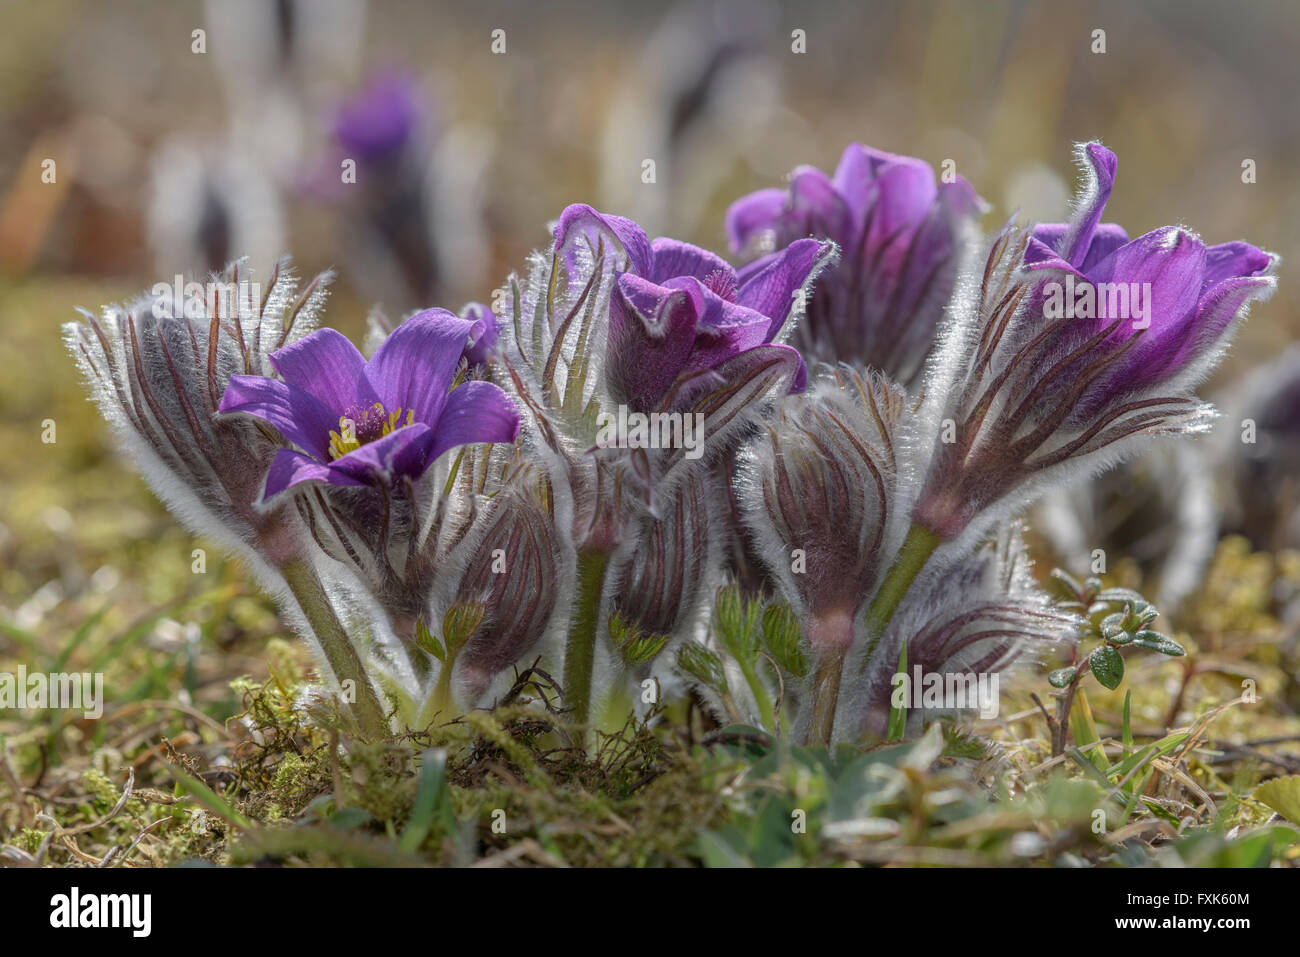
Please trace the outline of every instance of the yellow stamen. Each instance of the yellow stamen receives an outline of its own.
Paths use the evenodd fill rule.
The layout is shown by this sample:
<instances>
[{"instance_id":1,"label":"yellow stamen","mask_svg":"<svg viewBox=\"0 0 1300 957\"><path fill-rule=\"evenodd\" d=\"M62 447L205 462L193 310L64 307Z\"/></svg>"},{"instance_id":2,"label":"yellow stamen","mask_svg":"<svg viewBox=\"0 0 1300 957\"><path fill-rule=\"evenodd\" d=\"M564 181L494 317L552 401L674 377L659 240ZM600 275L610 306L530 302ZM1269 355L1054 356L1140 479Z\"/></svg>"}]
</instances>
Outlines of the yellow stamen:
<instances>
[{"instance_id":1,"label":"yellow stamen","mask_svg":"<svg viewBox=\"0 0 1300 957\"><path fill-rule=\"evenodd\" d=\"M380 402L376 401L372 407L351 410L353 414L340 416L338 431L331 430L329 450L331 460L337 459L404 426L414 424L414 410L408 410L403 417L403 410L398 408L389 413Z\"/></svg>"}]
</instances>

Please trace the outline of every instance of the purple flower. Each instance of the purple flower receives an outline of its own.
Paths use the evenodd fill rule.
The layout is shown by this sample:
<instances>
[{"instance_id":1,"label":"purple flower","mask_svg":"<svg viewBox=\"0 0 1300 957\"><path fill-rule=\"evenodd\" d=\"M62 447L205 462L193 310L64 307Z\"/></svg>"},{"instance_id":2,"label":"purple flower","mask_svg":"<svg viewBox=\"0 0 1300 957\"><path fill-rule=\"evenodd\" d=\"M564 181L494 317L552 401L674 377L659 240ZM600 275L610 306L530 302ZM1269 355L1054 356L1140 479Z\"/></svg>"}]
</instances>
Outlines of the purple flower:
<instances>
[{"instance_id":1,"label":"purple flower","mask_svg":"<svg viewBox=\"0 0 1300 957\"><path fill-rule=\"evenodd\" d=\"M264 501L302 482L315 481L350 486L390 483L399 476L417 480L440 455L452 447L470 443L513 442L519 430L519 412L499 386L474 380L452 388L453 380L473 324L441 309L429 309L400 324L367 362L345 336L325 328L271 354L270 361L284 381L261 376L233 375L221 400L219 412L248 414L268 423L299 450L279 450L267 474Z\"/></svg>"},{"instance_id":2,"label":"purple flower","mask_svg":"<svg viewBox=\"0 0 1300 957\"><path fill-rule=\"evenodd\" d=\"M917 677L941 676L945 687L966 689L965 708L997 704L997 699L978 701L979 678L997 676L998 684L1017 664L1035 660L1060 647L1075 642L1080 620L1072 614L1054 607L1036 583L1017 522L1005 524L994 539L950 566L930 569L907 594L892 618L880 646L855 681L861 691L851 699L858 710L853 716L860 728L875 736L886 733L893 698L899 687L895 678L901 650L906 646L908 687L904 694L909 730L916 734L928 722L957 709L959 703L948 699L937 707L914 707L921 688L915 684ZM995 694L999 685L984 684Z\"/></svg>"},{"instance_id":3,"label":"purple flower","mask_svg":"<svg viewBox=\"0 0 1300 957\"><path fill-rule=\"evenodd\" d=\"M753 442L739 483L745 490L745 519L778 591L805 623L810 649L815 655L844 654L854 641L854 621L862 605L871 597L880 572L885 533L896 497L895 435L905 404L903 390L877 373L846 372L816 383L806 396L786 401L763 434ZM792 554L799 554L802 567L792 568Z\"/></svg>"},{"instance_id":4,"label":"purple flower","mask_svg":"<svg viewBox=\"0 0 1300 957\"><path fill-rule=\"evenodd\" d=\"M594 253L606 236L615 239L623 257L611 297L605 373L615 399L643 412L679 404L688 384L705 379L729 379L730 363L743 355L746 366L757 360L788 364L791 371L790 391L801 391L806 385L806 369L796 349L774 342L799 301L801 290L824 264L831 250L829 244L805 239L739 272L713 253L692 245L663 237L651 242L636 223L621 217L602 214L585 205L571 205L564 211L555 229L555 249L571 267L580 257L584 240Z\"/></svg>"},{"instance_id":5,"label":"purple flower","mask_svg":"<svg viewBox=\"0 0 1300 957\"><path fill-rule=\"evenodd\" d=\"M489 307L480 303L474 302L466 305L461 312L461 318L473 324L468 336L464 354L470 365L480 367L487 365L496 351L500 333L500 320Z\"/></svg>"},{"instance_id":6,"label":"purple flower","mask_svg":"<svg viewBox=\"0 0 1300 957\"><path fill-rule=\"evenodd\" d=\"M341 105L336 112L333 125L335 137L344 148L360 158L379 159L398 155L414 137L424 108L418 89L410 77L397 71L375 75L362 90Z\"/></svg>"},{"instance_id":7,"label":"purple flower","mask_svg":"<svg viewBox=\"0 0 1300 957\"><path fill-rule=\"evenodd\" d=\"M955 370L955 380L928 382L935 422L949 423L931 458L926 482L914 512L917 522L946 540L975 535L1007 511L1022 507L1043 488L1045 474L1070 469L1077 475L1113 464L1134 450L1140 437L1206 431L1214 412L1191 391L1221 357L1225 342L1253 299L1266 297L1274 287L1273 256L1243 242L1207 247L1186 229L1168 226L1131 241L1120 227L1099 222L1114 180L1116 157L1098 143L1079 148L1087 179L1071 223L1025 230L1009 227L994 241L972 320L958 317L942 367Z\"/></svg>"},{"instance_id":8,"label":"purple flower","mask_svg":"<svg viewBox=\"0 0 1300 957\"><path fill-rule=\"evenodd\" d=\"M1100 221L1114 183L1117 161L1115 154L1095 141L1084 146L1080 152L1090 184L1071 223L1038 225L1034 230L1023 258L1029 272L1051 271L1070 278L1065 290L1075 289L1076 337L1079 342L1118 322L1098 350L1128 347L1125 356L1106 371L1080 405L1077 416L1082 419L1119 394L1152 387L1181 372L1206 353L1215 351L1246 302L1274 284L1267 275L1275 257L1245 242L1232 242L1208 247L1190 231L1176 226L1162 227L1131 241L1122 226ZM1084 296L1093 297L1092 316L1082 315Z\"/></svg>"},{"instance_id":9,"label":"purple flower","mask_svg":"<svg viewBox=\"0 0 1300 957\"><path fill-rule=\"evenodd\" d=\"M726 216L727 233L733 251L784 245L807 235L834 240L842 250L842 260L819 277L806 319L795 333L798 345L830 361L860 361L906 383L918 376L955 281L963 232L981 216L986 206L964 178L937 185L930 165L918 159L888 154L854 142L847 147L832 178L810 165L793 170L788 189L762 189L733 203Z\"/></svg>"}]
</instances>

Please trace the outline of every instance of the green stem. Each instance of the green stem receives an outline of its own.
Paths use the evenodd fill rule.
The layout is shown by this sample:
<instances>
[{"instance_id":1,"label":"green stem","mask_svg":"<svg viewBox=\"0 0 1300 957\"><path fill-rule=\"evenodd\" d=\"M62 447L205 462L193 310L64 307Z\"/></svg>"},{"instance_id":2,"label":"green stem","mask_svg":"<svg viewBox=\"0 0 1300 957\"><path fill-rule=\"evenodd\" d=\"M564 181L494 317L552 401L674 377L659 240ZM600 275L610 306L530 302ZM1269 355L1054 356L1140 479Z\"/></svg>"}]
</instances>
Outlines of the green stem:
<instances>
[{"instance_id":1,"label":"green stem","mask_svg":"<svg viewBox=\"0 0 1300 957\"><path fill-rule=\"evenodd\" d=\"M281 564L280 570L286 582L324 654L338 684L351 678L356 689L356 701L351 704L351 709L364 733L377 738L385 736L388 731L385 712L366 674L360 658L332 607L323 586L309 561L299 557Z\"/></svg>"},{"instance_id":2,"label":"green stem","mask_svg":"<svg viewBox=\"0 0 1300 957\"><path fill-rule=\"evenodd\" d=\"M861 668L866 669L887 626L906 593L932 554L942 541L938 535L921 525L913 523L893 565L889 570L867 612L865 626L868 644Z\"/></svg>"},{"instance_id":3,"label":"green stem","mask_svg":"<svg viewBox=\"0 0 1300 957\"><path fill-rule=\"evenodd\" d=\"M838 692L842 677L844 653L827 653L820 658L814 675L812 720L807 732L807 744L817 746L828 746L831 742L838 699Z\"/></svg>"},{"instance_id":4,"label":"green stem","mask_svg":"<svg viewBox=\"0 0 1300 957\"><path fill-rule=\"evenodd\" d=\"M605 551L583 550L578 553L577 568L577 593L565 653L563 690L575 723L583 727L590 721L592 677L604 579L609 557Z\"/></svg>"},{"instance_id":5,"label":"green stem","mask_svg":"<svg viewBox=\"0 0 1300 957\"><path fill-rule=\"evenodd\" d=\"M764 729L776 734L779 730L776 726L774 707L771 697L756 672L753 661L737 657L737 663L754 697Z\"/></svg>"},{"instance_id":6,"label":"green stem","mask_svg":"<svg viewBox=\"0 0 1300 957\"><path fill-rule=\"evenodd\" d=\"M432 698L432 706L433 712L445 717L450 714L453 707L453 702L451 690L451 679L454 668L455 657L449 653L436 682Z\"/></svg>"}]
</instances>

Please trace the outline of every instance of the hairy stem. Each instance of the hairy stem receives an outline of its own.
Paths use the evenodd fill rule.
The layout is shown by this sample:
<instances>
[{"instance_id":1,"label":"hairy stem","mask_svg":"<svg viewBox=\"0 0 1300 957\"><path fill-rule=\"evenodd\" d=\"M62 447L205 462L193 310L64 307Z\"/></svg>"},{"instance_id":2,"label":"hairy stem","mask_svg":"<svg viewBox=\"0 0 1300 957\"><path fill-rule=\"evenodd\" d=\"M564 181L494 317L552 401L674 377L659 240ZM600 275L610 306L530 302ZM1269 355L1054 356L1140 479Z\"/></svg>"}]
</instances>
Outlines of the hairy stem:
<instances>
[{"instance_id":1,"label":"hairy stem","mask_svg":"<svg viewBox=\"0 0 1300 957\"><path fill-rule=\"evenodd\" d=\"M835 651L824 654L818 662L814 677L812 720L806 735L806 744L828 746L832 736L844 661L844 651Z\"/></svg>"},{"instance_id":2,"label":"hairy stem","mask_svg":"<svg viewBox=\"0 0 1300 957\"><path fill-rule=\"evenodd\" d=\"M455 658L449 653L437 679L432 697L432 707L435 712L444 716L451 713L454 706L451 690L451 679L454 668Z\"/></svg>"},{"instance_id":3,"label":"hairy stem","mask_svg":"<svg viewBox=\"0 0 1300 957\"><path fill-rule=\"evenodd\" d=\"M572 709L572 718L578 725L586 725L590 719L592 676L604 579L609 557L606 552L595 550L580 550L577 562L577 593L565 653L563 689L566 701Z\"/></svg>"},{"instance_id":4,"label":"hairy stem","mask_svg":"<svg viewBox=\"0 0 1300 957\"><path fill-rule=\"evenodd\" d=\"M867 612L866 621L867 649L861 668L866 669L893 615L906 593L941 541L937 534L920 524L913 524L910 529L893 565L889 570Z\"/></svg>"},{"instance_id":5,"label":"hairy stem","mask_svg":"<svg viewBox=\"0 0 1300 957\"><path fill-rule=\"evenodd\" d=\"M322 584L310 562L304 558L295 558L280 565L280 570L319 645L336 680L340 685L346 680L352 680L356 690L356 700L350 706L362 731L377 738L385 736L388 731L385 712L366 674L360 658L332 607Z\"/></svg>"},{"instance_id":6,"label":"hairy stem","mask_svg":"<svg viewBox=\"0 0 1300 957\"><path fill-rule=\"evenodd\" d=\"M756 658L747 660L737 656L737 663L753 695L764 730L774 733L778 731L775 720L774 706L770 695L760 679L755 668Z\"/></svg>"}]
</instances>

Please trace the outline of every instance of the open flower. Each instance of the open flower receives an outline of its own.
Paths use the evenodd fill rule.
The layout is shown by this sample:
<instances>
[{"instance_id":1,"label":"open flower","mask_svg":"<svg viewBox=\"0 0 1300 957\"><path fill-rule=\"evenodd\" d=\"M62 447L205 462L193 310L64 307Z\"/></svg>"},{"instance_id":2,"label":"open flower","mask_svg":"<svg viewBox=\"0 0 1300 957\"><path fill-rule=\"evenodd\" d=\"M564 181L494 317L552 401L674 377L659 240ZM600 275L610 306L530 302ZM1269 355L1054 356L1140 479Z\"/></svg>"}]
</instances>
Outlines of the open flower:
<instances>
[{"instance_id":1,"label":"open flower","mask_svg":"<svg viewBox=\"0 0 1300 957\"><path fill-rule=\"evenodd\" d=\"M473 324L439 308L417 314L398 327L367 363L348 339L332 329L322 329L270 355L270 361L284 381L262 376L233 375L220 403L219 412L248 414L270 424L298 450L279 450L268 472L263 497L265 501L302 482L315 481L347 486L390 484L403 477L418 479L445 450L468 443L513 442L519 430L517 407L497 385L472 380L452 389L453 380Z\"/></svg>"},{"instance_id":2,"label":"open flower","mask_svg":"<svg viewBox=\"0 0 1300 957\"><path fill-rule=\"evenodd\" d=\"M1070 223L1027 231L1008 228L994 243L972 316L957 317L935 380L929 384L931 421L942 426L914 514L918 524L944 540L978 538L997 518L1025 505L1043 488L1049 476L1070 469L1076 478L1114 463L1134 451L1140 436L1206 431L1215 413L1192 392L1221 356L1227 340L1252 300L1265 297L1274 289L1273 256L1243 242L1207 247L1186 229L1167 226L1130 242L1121 227L1099 223L1117 168L1114 154L1095 142L1079 149L1088 181Z\"/></svg>"},{"instance_id":3,"label":"open flower","mask_svg":"<svg viewBox=\"0 0 1300 957\"><path fill-rule=\"evenodd\" d=\"M1075 341L1082 341L1120 320L1100 349L1127 348L1127 354L1100 376L1081 402L1075 419L1085 419L1110 398L1152 387L1184 371L1206 355L1214 353L1245 303L1272 288L1273 279L1267 275L1276 257L1243 241L1207 246L1194 234L1180 226L1161 227L1131 241L1122 226L1100 221L1113 186L1117 163L1116 155L1095 141L1079 151L1090 185L1071 223L1039 225L1034 229L1024 255L1025 270L1040 275L1070 276L1077 295ZM1085 295L1093 297L1092 317L1080 313Z\"/></svg>"},{"instance_id":4,"label":"open flower","mask_svg":"<svg viewBox=\"0 0 1300 957\"><path fill-rule=\"evenodd\" d=\"M726 380L734 359L747 368L757 361L776 362L788 367L791 392L804 389L807 372L797 350L774 342L802 299L801 292L832 255L831 245L806 238L739 272L712 252L667 237L650 241L637 224L625 218L602 214L583 204L566 208L555 229L555 246L569 264L574 262L583 240L594 250L605 235L617 240L625 259L610 298L606 377L616 400L643 411L678 405L691 390L687 384L703 379Z\"/></svg>"},{"instance_id":5,"label":"open flower","mask_svg":"<svg viewBox=\"0 0 1300 957\"><path fill-rule=\"evenodd\" d=\"M819 276L806 319L795 332L796 344L827 361L858 361L907 384L921 372L943 310L953 290L965 233L983 212L986 206L964 178L937 184L931 166L916 158L893 155L854 142L847 147L832 178L813 166L800 166L791 173L788 189L761 189L734 202L727 212L727 232L733 251L767 251L809 236L833 240L842 250L842 261ZM768 259L759 259L752 268L762 268Z\"/></svg>"}]
</instances>

